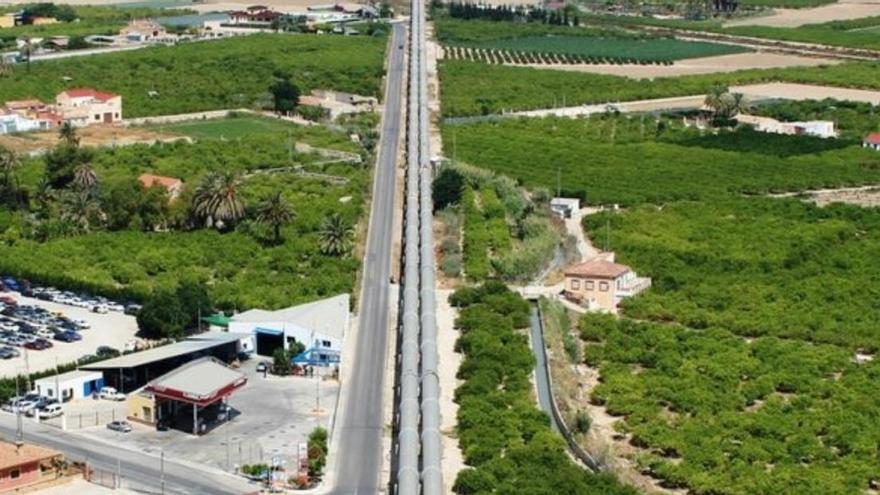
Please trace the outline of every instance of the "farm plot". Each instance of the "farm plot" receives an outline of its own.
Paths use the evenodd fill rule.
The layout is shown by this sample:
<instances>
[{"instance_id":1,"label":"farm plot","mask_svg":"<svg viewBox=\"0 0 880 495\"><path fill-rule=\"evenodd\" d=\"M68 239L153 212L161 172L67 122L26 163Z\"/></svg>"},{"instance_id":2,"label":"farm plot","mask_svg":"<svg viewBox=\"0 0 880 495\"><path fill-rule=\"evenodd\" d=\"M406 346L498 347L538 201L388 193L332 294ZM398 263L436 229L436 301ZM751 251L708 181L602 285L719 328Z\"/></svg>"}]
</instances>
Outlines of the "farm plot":
<instances>
[{"instance_id":1,"label":"farm plot","mask_svg":"<svg viewBox=\"0 0 880 495\"><path fill-rule=\"evenodd\" d=\"M755 193L875 183L880 181L876 154L861 148L857 142L776 135L744 131L701 137L697 130L683 128L677 119L632 118L597 115L589 118L504 119L500 121L443 127L444 143L452 143L451 134L456 133L456 152L459 160L506 175L521 182L528 188L544 187L555 191L560 176L564 195L585 196L589 204L617 203L631 205L647 202L659 203L679 199L709 199L732 194Z\"/></svg>"},{"instance_id":2,"label":"farm plot","mask_svg":"<svg viewBox=\"0 0 880 495\"><path fill-rule=\"evenodd\" d=\"M703 42L690 42L667 38L622 38L579 36L530 36L517 38L488 41L470 45L474 48L543 54L545 57L551 55L561 55L578 61L611 60L631 63L643 62L662 63L676 60L744 52L748 50L741 47Z\"/></svg>"},{"instance_id":3,"label":"farm plot","mask_svg":"<svg viewBox=\"0 0 880 495\"><path fill-rule=\"evenodd\" d=\"M0 101L34 98L52 101L59 92L71 86L96 88L123 96L124 116L128 118L234 108L260 108L267 105L267 92L278 74L287 74L305 92L312 89L334 89L358 94L378 96L383 70L384 39L376 37L309 36L261 34L208 42L189 43L170 47L165 46L128 52L97 55L84 58L53 60L30 65L18 64L0 86Z\"/></svg>"},{"instance_id":4,"label":"farm plot","mask_svg":"<svg viewBox=\"0 0 880 495\"><path fill-rule=\"evenodd\" d=\"M584 224L589 235L610 235L611 247L622 261L653 278L653 289L625 303L623 315L658 324L589 316L580 321L587 365L600 368L601 381L592 391L591 401L619 419L616 428L630 445L642 453L634 458L643 472L662 480L661 486L726 494L794 494L865 493L875 482L874 468L880 434L873 419L880 411L871 377L877 373L878 309L865 295L880 272L872 257L880 245L880 212L842 204L822 208L794 199L736 198L709 202L675 202L659 208L645 205L620 213L586 217Z\"/></svg>"}]
</instances>

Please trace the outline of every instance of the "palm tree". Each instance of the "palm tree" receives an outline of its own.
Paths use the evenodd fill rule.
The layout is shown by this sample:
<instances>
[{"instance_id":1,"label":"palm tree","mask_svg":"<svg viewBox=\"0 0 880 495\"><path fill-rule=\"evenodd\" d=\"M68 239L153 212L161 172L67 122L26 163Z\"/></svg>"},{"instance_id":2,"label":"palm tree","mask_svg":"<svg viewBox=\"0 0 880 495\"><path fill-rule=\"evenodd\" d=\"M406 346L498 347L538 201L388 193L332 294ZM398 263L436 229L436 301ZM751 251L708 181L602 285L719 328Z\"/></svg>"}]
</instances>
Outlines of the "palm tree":
<instances>
[{"instance_id":1,"label":"palm tree","mask_svg":"<svg viewBox=\"0 0 880 495\"><path fill-rule=\"evenodd\" d=\"M77 135L76 128L68 121L62 124L59 129L59 138L63 141L69 146L74 147L78 146L80 142L80 139Z\"/></svg>"},{"instance_id":2,"label":"palm tree","mask_svg":"<svg viewBox=\"0 0 880 495\"><path fill-rule=\"evenodd\" d=\"M50 202L55 199L55 192L48 177L43 176L36 185L35 198L41 210L45 211L48 207Z\"/></svg>"},{"instance_id":3,"label":"palm tree","mask_svg":"<svg viewBox=\"0 0 880 495\"><path fill-rule=\"evenodd\" d=\"M207 226L216 226L221 229L224 224L233 223L242 218L245 212L243 200L240 196L241 180L233 173L221 174L212 172L203 179L194 192L192 202L192 211L197 218L204 220Z\"/></svg>"},{"instance_id":4,"label":"palm tree","mask_svg":"<svg viewBox=\"0 0 880 495\"><path fill-rule=\"evenodd\" d=\"M337 256L341 256L348 252L350 245L350 240L353 230L341 216L339 213L334 213L323 220L320 230L320 246L321 252L327 255Z\"/></svg>"},{"instance_id":5,"label":"palm tree","mask_svg":"<svg viewBox=\"0 0 880 495\"><path fill-rule=\"evenodd\" d=\"M256 218L257 222L272 226L274 234L274 243L279 244L281 240L281 235L280 230L283 225L288 223L293 219L295 215L289 204L285 201L280 192L276 192L262 203L257 210Z\"/></svg>"},{"instance_id":6,"label":"palm tree","mask_svg":"<svg viewBox=\"0 0 880 495\"><path fill-rule=\"evenodd\" d=\"M86 232L90 231L91 222L100 212L99 203L92 195L85 191L71 192L62 197L62 209L61 218L72 223L77 229Z\"/></svg>"},{"instance_id":7,"label":"palm tree","mask_svg":"<svg viewBox=\"0 0 880 495\"><path fill-rule=\"evenodd\" d=\"M74 174L73 183L75 187L81 190L90 190L97 185L97 174L90 164L86 163L82 163L74 169Z\"/></svg>"},{"instance_id":8,"label":"palm tree","mask_svg":"<svg viewBox=\"0 0 880 495\"><path fill-rule=\"evenodd\" d=\"M739 113L745 110L746 106L741 93L730 93L727 87L722 85L718 85L711 88L704 101L704 105L712 111L713 115L713 123L716 125L727 125Z\"/></svg>"}]
</instances>

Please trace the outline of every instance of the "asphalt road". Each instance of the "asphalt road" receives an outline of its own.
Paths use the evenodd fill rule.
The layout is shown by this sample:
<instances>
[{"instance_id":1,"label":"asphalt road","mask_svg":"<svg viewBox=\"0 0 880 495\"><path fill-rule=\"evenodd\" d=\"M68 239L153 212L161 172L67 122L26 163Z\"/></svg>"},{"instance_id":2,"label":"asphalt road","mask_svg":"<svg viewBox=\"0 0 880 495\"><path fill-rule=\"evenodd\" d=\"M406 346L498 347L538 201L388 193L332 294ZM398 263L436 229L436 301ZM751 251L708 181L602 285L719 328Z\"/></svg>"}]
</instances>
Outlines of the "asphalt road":
<instances>
[{"instance_id":1,"label":"asphalt road","mask_svg":"<svg viewBox=\"0 0 880 495\"><path fill-rule=\"evenodd\" d=\"M404 50L398 47L405 42L405 26L396 23L393 28L388 68L386 96L380 146L374 179L370 222L364 268L364 274L355 357L350 381L344 385L346 398L338 426L340 436L335 487L330 493L341 495L372 495L381 491L379 475L383 459L382 443L384 430L383 398L385 391L385 375L386 351L389 335L389 285L391 266L396 169L401 122L401 111L404 70Z\"/></svg>"},{"instance_id":2,"label":"asphalt road","mask_svg":"<svg viewBox=\"0 0 880 495\"><path fill-rule=\"evenodd\" d=\"M147 489L161 494L162 484L162 463L159 457L141 452L123 449L76 434L64 434L57 428L34 423L32 419L23 418L24 442L32 442L58 450L64 453L69 460L86 461L95 469L104 472L107 480L112 473L119 472L123 481L123 486L129 486L136 489ZM257 492L259 487L240 478L220 472L199 468L190 464L185 465L166 458L164 462L164 493L169 494L237 495ZM0 418L0 434L4 439L14 440L16 431L16 418L13 414L1 413Z\"/></svg>"}]
</instances>

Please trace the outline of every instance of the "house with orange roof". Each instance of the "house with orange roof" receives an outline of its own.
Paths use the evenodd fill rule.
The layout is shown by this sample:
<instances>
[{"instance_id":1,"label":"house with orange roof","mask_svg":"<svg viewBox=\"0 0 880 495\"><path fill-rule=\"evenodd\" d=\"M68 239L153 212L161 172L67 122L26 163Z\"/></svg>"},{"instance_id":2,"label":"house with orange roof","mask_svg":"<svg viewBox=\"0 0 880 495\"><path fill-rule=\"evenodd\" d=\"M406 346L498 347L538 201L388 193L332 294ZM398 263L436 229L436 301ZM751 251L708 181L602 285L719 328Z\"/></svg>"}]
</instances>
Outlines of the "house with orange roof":
<instances>
[{"instance_id":1,"label":"house with orange roof","mask_svg":"<svg viewBox=\"0 0 880 495\"><path fill-rule=\"evenodd\" d=\"M880 151L880 132L869 133L864 139L863 137L862 146L865 148L872 149L876 151Z\"/></svg>"},{"instance_id":2,"label":"house with orange roof","mask_svg":"<svg viewBox=\"0 0 880 495\"><path fill-rule=\"evenodd\" d=\"M564 296L569 300L596 311L616 313L618 305L625 298L634 296L651 286L651 279L646 277L639 277L629 266L615 263L613 252L605 252L588 261L574 265L565 270L565 281Z\"/></svg>"},{"instance_id":3,"label":"house with orange roof","mask_svg":"<svg viewBox=\"0 0 880 495\"><path fill-rule=\"evenodd\" d=\"M39 484L56 480L60 475L57 462L52 462L63 460L63 454L55 450L31 444L0 441L0 493L17 492L26 487L33 489Z\"/></svg>"},{"instance_id":4,"label":"house with orange roof","mask_svg":"<svg viewBox=\"0 0 880 495\"><path fill-rule=\"evenodd\" d=\"M79 127L102 123L104 124L120 122L122 118L122 97L116 94L98 91L90 88L76 88L66 90L56 96L56 113L62 115L65 122L69 122L74 126Z\"/></svg>"},{"instance_id":5,"label":"house with orange roof","mask_svg":"<svg viewBox=\"0 0 880 495\"><path fill-rule=\"evenodd\" d=\"M183 189L183 182L179 179L172 177L149 174L146 173L139 176L138 180L145 188L160 187L165 189L169 196L170 201L176 199L181 193Z\"/></svg>"}]
</instances>

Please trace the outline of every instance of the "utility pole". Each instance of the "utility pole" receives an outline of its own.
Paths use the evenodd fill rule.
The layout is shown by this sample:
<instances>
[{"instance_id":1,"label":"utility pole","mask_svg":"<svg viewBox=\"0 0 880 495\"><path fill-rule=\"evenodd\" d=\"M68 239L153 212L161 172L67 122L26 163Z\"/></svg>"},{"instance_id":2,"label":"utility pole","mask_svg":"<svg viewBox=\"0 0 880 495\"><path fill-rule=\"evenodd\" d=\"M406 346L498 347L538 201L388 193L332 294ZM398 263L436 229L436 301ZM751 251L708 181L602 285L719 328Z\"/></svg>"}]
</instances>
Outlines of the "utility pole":
<instances>
[{"instance_id":1,"label":"utility pole","mask_svg":"<svg viewBox=\"0 0 880 495\"><path fill-rule=\"evenodd\" d=\"M64 401L60 390L58 370L58 359L56 355L55 360L55 395L60 405Z\"/></svg>"},{"instance_id":2,"label":"utility pole","mask_svg":"<svg viewBox=\"0 0 880 495\"><path fill-rule=\"evenodd\" d=\"M121 460L118 456L117 458L117 462L116 483L116 488L119 489L121 488Z\"/></svg>"},{"instance_id":3,"label":"utility pole","mask_svg":"<svg viewBox=\"0 0 880 495\"><path fill-rule=\"evenodd\" d=\"M561 168L557 166L557 197L561 197Z\"/></svg>"},{"instance_id":4,"label":"utility pole","mask_svg":"<svg viewBox=\"0 0 880 495\"><path fill-rule=\"evenodd\" d=\"M164 462L164 448L160 452L160 483L161 495L165 495L165 485Z\"/></svg>"},{"instance_id":5,"label":"utility pole","mask_svg":"<svg viewBox=\"0 0 880 495\"><path fill-rule=\"evenodd\" d=\"M27 388L28 391L30 391L30 383L29 360L29 355L28 350L25 346L24 349L24 353L26 373L25 373Z\"/></svg>"}]
</instances>

